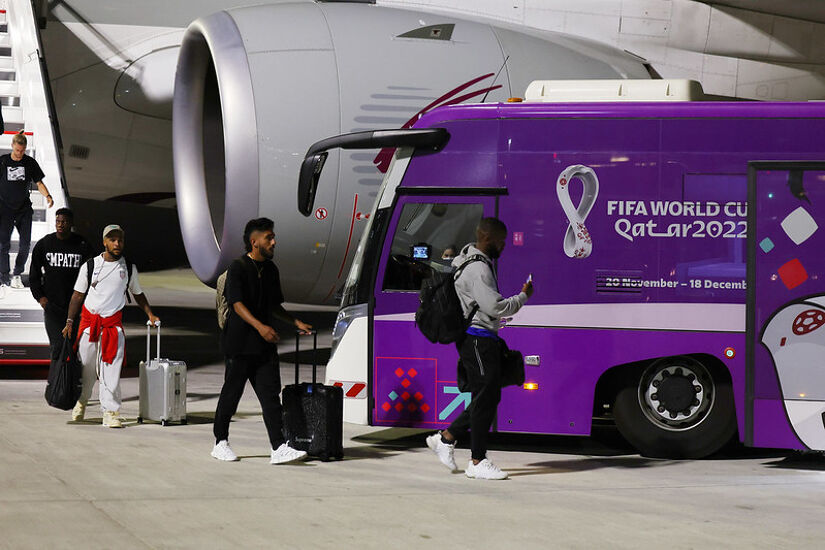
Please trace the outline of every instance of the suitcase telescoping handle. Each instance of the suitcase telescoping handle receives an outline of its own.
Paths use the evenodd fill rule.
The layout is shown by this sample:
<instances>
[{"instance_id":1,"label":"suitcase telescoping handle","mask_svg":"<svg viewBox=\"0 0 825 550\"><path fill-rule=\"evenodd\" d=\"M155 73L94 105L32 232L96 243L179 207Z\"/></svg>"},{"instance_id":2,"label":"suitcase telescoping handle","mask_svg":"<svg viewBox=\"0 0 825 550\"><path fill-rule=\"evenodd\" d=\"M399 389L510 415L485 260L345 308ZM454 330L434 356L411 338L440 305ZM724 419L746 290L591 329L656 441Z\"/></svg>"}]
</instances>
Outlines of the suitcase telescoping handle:
<instances>
[{"instance_id":1,"label":"suitcase telescoping handle","mask_svg":"<svg viewBox=\"0 0 825 550\"><path fill-rule=\"evenodd\" d=\"M313 360L312 379L312 383L316 385L317 357L317 330L311 330L310 332L313 337ZM305 333L296 330L295 366L295 384L299 385L299 352L300 336Z\"/></svg>"},{"instance_id":2,"label":"suitcase telescoping handle","mask_svg":"<svg viewBox=\"0 0 825 550\"><path fill-rule=\"evenodd\" d=\"M147 329L146 352L146 365L150 364L150 352L151 330L152 324L151 320L146 322ZM160 321L156 321L155 325L157 328L157 338L156 349L157 353L156 358L160 360Z\"/></svg>"}]
</instances>

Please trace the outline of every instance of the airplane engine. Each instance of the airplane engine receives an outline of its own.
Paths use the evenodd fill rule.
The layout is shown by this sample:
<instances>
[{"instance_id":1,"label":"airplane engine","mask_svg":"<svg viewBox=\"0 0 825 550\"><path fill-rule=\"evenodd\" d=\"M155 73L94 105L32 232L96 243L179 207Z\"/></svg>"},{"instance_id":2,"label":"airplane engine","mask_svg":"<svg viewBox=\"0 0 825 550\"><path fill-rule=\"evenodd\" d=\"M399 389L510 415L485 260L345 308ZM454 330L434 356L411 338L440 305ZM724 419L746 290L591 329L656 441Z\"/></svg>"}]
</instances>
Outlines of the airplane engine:
<instances>
[{"instance_id":1,"label":"airplane engine","mask_svg":"<svg viewBox=\"0 0 825 550\"><path fill-rule=\"evenodd\" d=\"M178 61L173 110L174 165L179 218L189 261L198 277L210 285L243 250L242 229L249 218L264 216L274 219L279 241L275 251L287 300L330 304L342 282L389 159L387 152L331 151L320 182L314 215L304 219L295 209L298 169L308 146L323 138L351 131L401 127L412 124L420 113L444 104L463 102L497 102L521 95L533 79L648 78L642 60L590 41L552 33L528 33L455 18L365 4L297 2L225 10L194 21L185 32Z\"/></svg>"}]
</instances>

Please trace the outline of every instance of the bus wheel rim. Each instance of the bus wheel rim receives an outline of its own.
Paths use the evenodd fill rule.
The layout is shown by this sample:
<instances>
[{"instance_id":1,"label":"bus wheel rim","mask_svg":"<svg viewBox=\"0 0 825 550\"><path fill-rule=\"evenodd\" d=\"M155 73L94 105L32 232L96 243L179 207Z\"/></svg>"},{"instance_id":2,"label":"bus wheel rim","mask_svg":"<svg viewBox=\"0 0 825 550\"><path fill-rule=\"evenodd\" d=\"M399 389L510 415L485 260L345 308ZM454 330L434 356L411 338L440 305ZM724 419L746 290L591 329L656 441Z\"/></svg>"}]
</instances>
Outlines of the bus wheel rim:
<instances>
[{"instance_id":1,"label":"bus wheel rim","mask_svg":"<svg viewBox=\"0 0 825 550\"><path fill-rule=\"evenodd\" d=\"M639 405L645 416L649 421L661 429L678 432L694 429L707 419L715 401L715 384L707 369L696 361L669 361L654 364L645 371L639 382Z\"/></svg>"}]
</instances>

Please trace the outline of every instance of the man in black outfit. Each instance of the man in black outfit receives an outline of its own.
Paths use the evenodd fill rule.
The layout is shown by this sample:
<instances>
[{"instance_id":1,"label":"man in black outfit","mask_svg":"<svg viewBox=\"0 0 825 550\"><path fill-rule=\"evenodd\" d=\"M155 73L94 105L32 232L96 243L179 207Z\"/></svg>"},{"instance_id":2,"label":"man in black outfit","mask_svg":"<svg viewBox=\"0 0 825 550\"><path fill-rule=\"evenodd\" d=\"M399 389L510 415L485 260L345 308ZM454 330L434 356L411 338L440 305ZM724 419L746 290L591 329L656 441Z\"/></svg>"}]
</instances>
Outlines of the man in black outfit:
<instances>
[{"instance_id":1,"label":"man in black outfit","mask_svg":"<svg viewBox=\"0 0 825 550\"><path fill-rule=\"evenodd\" d=\"M16 289L24 288L21 278L29 253L33 215L32 203L30 199L30 189L33 183L46 200L49 208L53 207L54 201L43 181L44 174L36 160L25 154L27 139L22 130L12 137L12 153L0 157L0 285L8 285ZM12 232L16 227L19 237L19 246L12 277L10 273L9 255Z\"/></svg>"},{"instance_id":2,"label":"man in black outfit","mask_svg":"<svg viewBox=\"0 0 825 550\"><path fill-rule=\"evenodd\" d=\"M236 410L247 380L249 380L259 399L271 445L270 464L281 464L304 459L306 452L293 449L284 439L282 428L282 409L279 397L281 386L277 346L280 337L272 327L274 317L291 324L306 333L313 327L291 316L283 307L284 298L282 293L278 269L272 261L275 247L274 222L266 217L248 221L244 233L244 240L247 253L233 262L228 269L224 293L229 307L229 315L223 334L223 341L226 366L225 377L216 410L213 429L216 442L211 455L218 460L229 461L239 460L228 444L229 423Z\"/></svg>"},{"instance_id":3,"label":"man in black outfit","mask_svg":"<svg viewBox=\"0 0 825 550\"><path fill-rule=\"evenodd\" d=\"M61 208L56 213L55 232L40 239L34 247L29 276L31 293L44 310L44 320L51 347L51 356L54 361L60 354L63 337L61 333L68 315L68 307L80 267L92 254L91 246L82 236L72 231L73 223L73 212L67 208Z\"/></svg>"}]
</instances>

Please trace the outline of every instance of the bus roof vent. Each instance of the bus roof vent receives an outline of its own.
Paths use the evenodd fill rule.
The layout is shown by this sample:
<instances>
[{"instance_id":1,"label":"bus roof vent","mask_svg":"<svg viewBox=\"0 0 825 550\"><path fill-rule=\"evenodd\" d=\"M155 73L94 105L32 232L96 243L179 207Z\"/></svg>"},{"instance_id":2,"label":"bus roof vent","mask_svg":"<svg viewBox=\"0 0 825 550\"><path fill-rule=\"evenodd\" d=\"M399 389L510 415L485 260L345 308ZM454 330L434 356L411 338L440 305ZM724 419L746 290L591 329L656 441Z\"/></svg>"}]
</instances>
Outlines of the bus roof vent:
<instances>
[{"instance_id":1,"label":"bus roof vent","mask_svg":"<svg viewBox=\"0 0 825 550\"><path fill-rule=\"evenodd\" d=\"M605 102L628 101L702 101L705 97L702 86L698 81L682 79L655 80L647 79L618 79L614 80L537 80L530 83L525 93L525 102Z\"/></svg>"}]
</instances>

